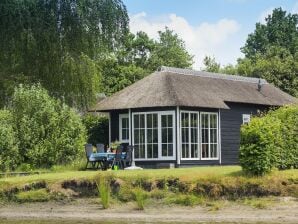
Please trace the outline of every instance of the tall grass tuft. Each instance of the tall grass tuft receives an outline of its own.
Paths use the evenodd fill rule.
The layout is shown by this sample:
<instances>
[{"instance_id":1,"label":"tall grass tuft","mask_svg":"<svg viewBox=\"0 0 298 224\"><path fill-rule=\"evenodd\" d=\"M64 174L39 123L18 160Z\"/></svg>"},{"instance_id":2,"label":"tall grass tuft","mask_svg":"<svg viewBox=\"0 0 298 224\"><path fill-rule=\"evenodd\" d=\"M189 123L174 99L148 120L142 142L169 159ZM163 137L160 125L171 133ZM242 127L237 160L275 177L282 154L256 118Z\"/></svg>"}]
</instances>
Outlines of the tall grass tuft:
<instances>
[{"instance_id":1,"label":"tall grass tuft","mask_svg":"<svg viewBox=\"0 0 298 224\"><path fill-rule=\"evenodd\" d=\"M107 179L103 177L100 177L99 182L98 184L97 182L97 187L101 201L103 208L105 209L109 208L110 204L110 181Z\"/></svg>"},{"instance_id":2,"label":"tall grass tuft","mask_svg":"<svg viewBox=\"0 0 298 224\"><path fill-rule=\"evenodd\" d=\"M143 190L141 188L137 188L133 190L134 197L136 202L137 208L139 210L144 210L145 207L145 203L147 198L147 193Z\"/></svg>"}]
</instances>

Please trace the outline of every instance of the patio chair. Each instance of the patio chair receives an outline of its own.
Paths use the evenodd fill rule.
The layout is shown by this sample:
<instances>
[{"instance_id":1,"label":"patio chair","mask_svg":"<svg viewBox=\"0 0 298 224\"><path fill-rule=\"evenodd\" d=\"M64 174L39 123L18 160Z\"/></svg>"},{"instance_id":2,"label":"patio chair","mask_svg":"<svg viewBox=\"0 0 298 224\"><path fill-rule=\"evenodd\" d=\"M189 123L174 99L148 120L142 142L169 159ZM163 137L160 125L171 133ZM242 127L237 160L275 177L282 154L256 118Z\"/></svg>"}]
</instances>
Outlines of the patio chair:
<instances>
[{"instance_id":1,"label":"patio chair","mask_svg":"<svg viewBox=\"0 0 298 224\"><path fill-rule=\"evenodd\" d=\"M130 145L128 145L127 148L126 152L126 156L124 160L123 159L124 168L127 166L131 166L132 162L132 155L134 148L134 146Z\"/></svg>"},{"instance_id":2,"label":"patio chair","mask_svg":"<svg viewBox=\"0 0 298 224\"><path fill-rule=\"evenodd\" d=\"M121 145L117 148L116 153L116 154L113 160L112 167L113 168L115 167L113 166L117 166L121 169L123 169L123 162L122 158L123 146Z\"/></svg>"},{"instance_id":3,"label":"patio chair","mask_svg":"<svg viewBox=\"0 0 298 224\"><path fill-rule=\"evenodd\" d=\"M98 144L96 144L96 149L97 153L104 153L105 152L104 148L104 144L100 143Z\"/></svg>"},{"instance_id":4,"label":"patio chair","mask_svg":"<svg viewBox=\"0 0 298 224\"><path fill-rule=\"evenodd\" d=\"M99 161L98 159L92 157L93 149L93 145L91 144L86 144L85 147L86 157L87 161L85 169L88 169L89 162L91 164L93 169L96 168L96 163L100 162Z\"/></svg>"}]
</instances>

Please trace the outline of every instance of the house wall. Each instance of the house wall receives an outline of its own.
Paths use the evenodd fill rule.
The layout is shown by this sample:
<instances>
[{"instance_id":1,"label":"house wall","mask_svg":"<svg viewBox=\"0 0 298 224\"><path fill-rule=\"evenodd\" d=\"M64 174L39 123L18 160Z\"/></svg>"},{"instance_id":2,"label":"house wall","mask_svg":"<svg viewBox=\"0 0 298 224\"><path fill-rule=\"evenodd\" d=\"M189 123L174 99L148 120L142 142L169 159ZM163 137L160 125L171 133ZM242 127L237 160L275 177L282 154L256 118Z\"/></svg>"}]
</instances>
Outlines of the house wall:
<instances>
[{"instance_id":1,"label":"house wall","mask_svg":"<svg viewBox=\"0 0 298 224\"><path fill-rule=\"evenodd\" d=\"M269 109L268 106L249 104L231 103L226 103L231 109L220 109L221 129L221 164L225 165L238 164L239 162L240 135L240 128L243 122L242 117L243 114L250 114L255 115L259 112Z\"/></svg>"},{"instance_id":2,"label":"house wall","mask_svg":"<svg viewBox=\"0 0 298 224\"><path fill-rule=\"evenodd\" d=\"M180 111L184 110L206 112L218 112L220 121L221 145L220 158L217 160L180 160L179 166L176 161L172 160L166 161L137 161L136 164L141 166L148 167L155 167L159 163L173 163L180 167L186 166L203 165L227 165L238 164L239 162L240 132L240 128L242 124L242 114L252 114L254 115L258 113L258 111L263 111L268 109L268 106L248 104L232 103L226 103L231 109L221 109L203 108L183 107L179 107ZM119 140L119 114L124 114L130 112L127 110L119 110L110 112L111 124L111 141ZM175 119L177 115L177 107L159 107L157 108L151 108L131 109L131 113L136 112L161 111L175 111ZM179 139L177 127L176 129L176 143L181 142L177 140ZM176 150L176 155L179 155L178 150L180 150L180 145L177 145ZM132 137L132 131L131 134Z\"/></svg>"}]
</instances>

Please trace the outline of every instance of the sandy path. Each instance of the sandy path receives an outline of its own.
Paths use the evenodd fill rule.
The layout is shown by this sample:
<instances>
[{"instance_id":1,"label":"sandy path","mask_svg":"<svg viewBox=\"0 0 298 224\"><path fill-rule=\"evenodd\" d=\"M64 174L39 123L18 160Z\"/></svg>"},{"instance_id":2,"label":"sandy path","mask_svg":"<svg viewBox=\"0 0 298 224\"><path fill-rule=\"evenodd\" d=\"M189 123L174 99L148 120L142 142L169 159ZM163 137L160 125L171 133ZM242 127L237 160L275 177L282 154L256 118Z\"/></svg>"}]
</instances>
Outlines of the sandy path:
<instances>
[{"instance_id":1,"label":"sandy path","mask_svg":"<svg viewBox=\"0 0 298 224\"><path fill-rule=\"evenodd\" d=\"M89 200L80 200L66 204L54 202L41 203L19 204L9 204L0 206L0 218L9 219L43 219L72 220L108 221L137 222L154 222L158 223L163 222L225 222L248 223L264 222L265 223L298 223L298 201L292 201L288 203L281 203L276 205L271 208L263 209L255 209L248 206L233 204L232 203L216 211L208 211L208 209L203 207L174 207L160 206L150 207L143 211L139 211L135 210L133 204L129 204L106 210L101 209L101 206Z\"/></svg>"}]
</instances>

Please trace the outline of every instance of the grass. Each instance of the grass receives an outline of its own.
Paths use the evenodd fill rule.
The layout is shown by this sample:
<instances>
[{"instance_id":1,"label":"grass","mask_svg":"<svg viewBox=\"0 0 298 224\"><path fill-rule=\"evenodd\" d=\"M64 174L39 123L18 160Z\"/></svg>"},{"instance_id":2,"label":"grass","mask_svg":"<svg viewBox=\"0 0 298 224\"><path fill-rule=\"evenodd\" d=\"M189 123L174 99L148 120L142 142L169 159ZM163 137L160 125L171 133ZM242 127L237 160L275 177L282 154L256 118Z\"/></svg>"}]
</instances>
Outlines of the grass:
<instances>
[{"instance_id":1,"label":"grass","mask_svg":"<svg viewBox=\"0 0 298 224\"><path fill-rule=\"evenodd\" d=\"M139 188L137 188L133 190L134 197L136 202L137 208L139 210L144 210L145 206L145 204L147 197L147 191L146 193L143 189Z\"/></svg>"},{"instance_id":2,"label":"grass","mask_svg":"<svg viewBox=\"0 0 298 224\"><path fill-rule=\"evenodd\" d=\"M254 197L250 198L246 198L243 200L243 204L250 206L254 208L260 209L264 209L269 207L273 205L275 202L271 197L261 198L257 198Z\"/></svg>"},{"instance_id":3,"label":"grass","mask_svg":"<svg viewBox=\"0 0 298 224\"><path fill-rule=\"evenodd\" d=\"M110 204L110 181L105 178L101 177L99 183L97 183L97 187L99 194L101 202L102 205L104 209L105 209L109 208Z\"/></svg>"},{"instance_id":4,"label":"grass","mask_svg":"<svg viewBox=\"0 0 298 224\"><path fill-rule=\"evenodd\" d=\"M213 210L219 209L221 205L215 200L235 200L247 198L273 196L289 196L298 197L298 174L297 170L275 171L263 177L255 177L245 176L242 172L240 166L214 166L210 167L199 167L172 169L153 169L128 171L124 170L114 171L61 171L25 176L0 178L0 199L10 200L19 195L30 198L30 194L37 194L43 192L46 199L46 193L50 194L50 200L55 198L53 194L59 195L63 198L100 196L103 207L108 208L111 200L125 203L135 201L138 209L144 209L147 198L151 200L158 200L163 203L187 206L194 206L203 204ZM248 199L243 203L260 209L270 203L263 201L256 201L256 199Z\"/></svg>"},{"instance_id":5,"label":"grass","mask_svg":"<svg viewBox=\"0 0 298 224\"><path fill-rule=\"evenodd\" d=\"M19 192L16 196L17 201L22 202L42 202L49 201L50 199L50 195L47 191L46 189L40 189L38 190L33 190L25 192Z\"/></svg>"}]
</instances>

